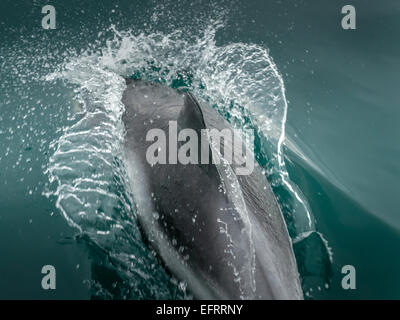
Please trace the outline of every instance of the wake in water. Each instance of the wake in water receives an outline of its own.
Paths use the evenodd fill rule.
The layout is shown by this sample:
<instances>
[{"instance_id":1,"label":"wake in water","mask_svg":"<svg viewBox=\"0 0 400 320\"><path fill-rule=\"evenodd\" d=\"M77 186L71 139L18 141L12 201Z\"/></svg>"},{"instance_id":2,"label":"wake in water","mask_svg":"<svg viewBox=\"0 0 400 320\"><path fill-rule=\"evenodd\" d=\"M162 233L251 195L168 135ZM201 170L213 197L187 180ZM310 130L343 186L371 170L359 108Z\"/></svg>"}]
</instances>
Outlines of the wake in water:
<instances>
[{"instance_id":1,"label":"wake in water","mask_svg":"<svg viewBox=\"0 0 400 320\"><path fill-rule=\"evenodd\" d=\"M124 109L121 99L125 86L123 76L161 83L172 87L191 91L196 96L206 101L237 129L254 129L256 146L255 158L264 169L265 178L269 180L284 214L289 232L293 240L302 280L311 275L327 286L330 254L327 245L320 234L316 232L314 219L305 199L298 188L290 181L283 159L282 147L285 137L287 105L283 80L267 50L261 46L239 43L217 46L214 35L223 24L217 21L205 29L202 36L186 38L183 32L178 30L170 34L155 32L135 34L130 31L121 32L111 25L112 36L106 43L78 55L68 57L58 71L46 76L47 81L63 81L74 90L75 119L72 124L64 128L60 137L52 143L53 152L46 170L50 183L46 195L55 197L57 206L69 224L79 230L81 239L89 243L95 253L95 262L107 270L107 277L93 275L92 286L96 297L107 298L160 299L191 298L190 293L185 291L185 284L171 277L162 267L155 254L144 243L138 226L135 196L123 163L123 151L124 127L121 119ZM311 272L303 262L313 258L316 251L324 256L323 263L313 267Z\"/></svg>"}]
</instances>

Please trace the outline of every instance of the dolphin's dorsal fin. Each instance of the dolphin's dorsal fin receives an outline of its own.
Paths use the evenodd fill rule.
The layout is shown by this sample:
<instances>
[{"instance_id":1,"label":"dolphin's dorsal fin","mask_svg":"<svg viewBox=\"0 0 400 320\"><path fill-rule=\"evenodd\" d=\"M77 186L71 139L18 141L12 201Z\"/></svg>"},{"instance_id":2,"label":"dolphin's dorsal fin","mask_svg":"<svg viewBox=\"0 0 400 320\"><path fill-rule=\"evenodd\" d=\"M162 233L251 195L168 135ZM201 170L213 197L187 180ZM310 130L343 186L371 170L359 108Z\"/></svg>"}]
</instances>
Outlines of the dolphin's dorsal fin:
<instances>
[{"instance_id":1,"label":"dolphin's dorsal fin","mask_svg":"<svg viewBox=\"0 0 400 320\"><path fill-rule=\"evenodd\" d=\"M203 116L203 113L199 104L195 98L191 93L186 93L184 99L184 105L179 115L178 123L181 128L191 128L199 132L201 129L205 129L206 127Z\"/></svg>"},{"instance_id":2,"label":"dolphin's dorsal fin","mask_svg":"<svg viewBox=\"0 0 400 320\"><path fill-rule=\"evenodd\" d=\"M197 133L199 145L198 153L199 157L204 151L208 156L208 165L199 165L209 173L215 169L213 164L212 166L212 151L208 143L204 146L201 142L202 137L207 134L201 131L206 128L206 126L202 110L199 103L194 96L190 93L186 93L184 99L184 103L183 107L180 112L178 119L178 125L181 129L190 128L196 131Z\"/></svg>"}]
</instances>

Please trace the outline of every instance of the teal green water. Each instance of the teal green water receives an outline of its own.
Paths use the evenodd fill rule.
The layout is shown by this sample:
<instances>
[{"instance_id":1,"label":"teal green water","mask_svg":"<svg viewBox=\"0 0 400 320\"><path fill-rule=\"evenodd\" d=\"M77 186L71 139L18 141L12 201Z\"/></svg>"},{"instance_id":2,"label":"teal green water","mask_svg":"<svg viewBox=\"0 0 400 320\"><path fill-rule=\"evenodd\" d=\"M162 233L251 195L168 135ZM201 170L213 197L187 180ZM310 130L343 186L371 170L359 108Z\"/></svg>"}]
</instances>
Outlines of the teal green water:
<instances>
[{"instance_id":1,"label":"teal green water","mask_svg":"<svg viewBox=\"0 0 400 320\"><path fill-rule=\"evenodd\" d=\"M180 280L171 278L144 243L137 229L133 198L129 193L119 156L118 101L118 75L137 76L177 87L186 85L237 126L250 126L258 129L257 160L266 168L289 227L306 298L315 299L400 299L400 223L396 201L399 188L400 92L397 88L400 71L399 54L400 6L397 1L352 1L357 11L357 30L344 31L340 26L342 1L251 1L241 2L177 1L161 5L153 1L118 1L113 3L94 1L60 1L54 4L57 11L57 30L41 29L41 9L46 1L2 1L0 5L0 195L0 298L102 299L191 298ZM278 132L287 103L286 139L281 151L287 167L280 167L272 160L277 154L277 142L263 131L259 116L264 115L271 119L274 133ZM55 265L57 272L57 290L47 292L41 288L41 267L47 264ZM350 264L356 268L357 287L354 291L341 288L341 267ZM62 153L78 146L94 147L105 141L106 149L90 153L83 149L72 157ZM90 113L100 109L105 129L92 124ZM287 170L294 192L284 188L279 177ZM78 213L85 209L90 218L82 220ZM270 107L262 104L272 97L277 99ZM101 216L110 216L113 223L101 220ZM261 80L255 76L260 69L264 72ZM251 88L260 89L261 96L255 95ZM94 188L96 192L84 193L84 189ZM90 159L88 167L80 160ZM308 225L307 212L313 225ZM270 69L276 65L277 75Z\"/></svg>"}]
</instances>

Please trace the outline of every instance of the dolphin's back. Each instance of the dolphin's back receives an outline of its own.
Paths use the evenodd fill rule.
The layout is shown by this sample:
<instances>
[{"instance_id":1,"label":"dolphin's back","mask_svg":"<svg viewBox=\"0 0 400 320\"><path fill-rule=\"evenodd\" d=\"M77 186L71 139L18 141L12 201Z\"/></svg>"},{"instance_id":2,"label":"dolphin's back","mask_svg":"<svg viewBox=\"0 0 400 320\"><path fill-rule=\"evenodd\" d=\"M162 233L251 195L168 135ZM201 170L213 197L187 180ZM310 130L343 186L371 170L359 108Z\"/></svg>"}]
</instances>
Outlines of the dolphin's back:
<instances>
[{"instance_id":1,"label":"dolphin's back","mask_svg":"<svg viewBox=\"0 0 400 320\"><path fill-rule=\"evenodd\" d=\"M235 198L226 183L224 174L220 168L213 164L190 165L176 164L161 164L149 165L146 159L146 151L153 142L146 141L146 135L150 129L161 129L168 133L168 121L176 121L180 129L191 128L200 134L202 128L215 128L221 130L230 126L216 112L206 105L197 101L192 95L158 84L127 80L127 86L122 100L125 105L125 112L123 116L126 131L125 142L126 160L135 199L138 203L139 218L144 231L151 244L159 254L166 266L173 274L187 283L189 288L197 298L211 299L215 298L232 299L248 298L269 299L301 299L302 295L296 264L286 226L275 198L258 165L249 176L236 176L236 182L243 201L237 204Z\"/></svg>"}]
</instances>

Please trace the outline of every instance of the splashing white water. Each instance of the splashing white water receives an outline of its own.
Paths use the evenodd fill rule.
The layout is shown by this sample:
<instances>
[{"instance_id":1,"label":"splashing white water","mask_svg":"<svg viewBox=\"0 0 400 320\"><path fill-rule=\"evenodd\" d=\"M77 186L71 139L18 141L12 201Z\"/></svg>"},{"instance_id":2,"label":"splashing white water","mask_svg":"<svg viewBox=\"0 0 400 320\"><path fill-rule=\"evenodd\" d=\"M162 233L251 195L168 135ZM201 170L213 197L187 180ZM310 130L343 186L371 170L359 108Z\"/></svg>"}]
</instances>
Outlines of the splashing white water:
<instances>
[{"instance_id":1,"label":"splashing white water","mask_svg":"<svg viewBox=\"0 0 400 320\"><path fill-rule=\"evenodd\" d=\"M285 136L285 127L287 112L284 83L273 61L264 47L240 43L218 46L215 41L215 34L223 25L218 21L205 30L203 36L195 39L185 40L184 34L179 30L167 35L159 32L134 34L130 31L121 32L110 26L114 36L92 54L93 50L71 58L61 66L60 70L47 76L46 81L61 79L75 86L75 94L81 109L74 124L63 129L63 133L53 144L54 151L46 171L53 186L45 195L56 197L58 207L68 223L114 252L114 256L126 256L133 248L121 243L121 250L116 252L117 242L126 243L126 229L131 230L128 237L141 251L145 250L137 230L135 205L122 159L122 146L124 130L121 118L124 109L121 98L126 85L122 77L135 76L144 80L160 82L170 86L190 89L195 95L206 101L238 129L254 128L259 137L263 164L267 175L273 177L272 184L285 188L293 197L295 212L293 216L292 232L296 237L314 231L314 221L307 204L300 191L289 179L283 159L282 146ZM146 279L152 271L142 267L134 269ZM125 264L132 270L131 262L138 260L131 258Z\"/></svg>"}]
</instances>

